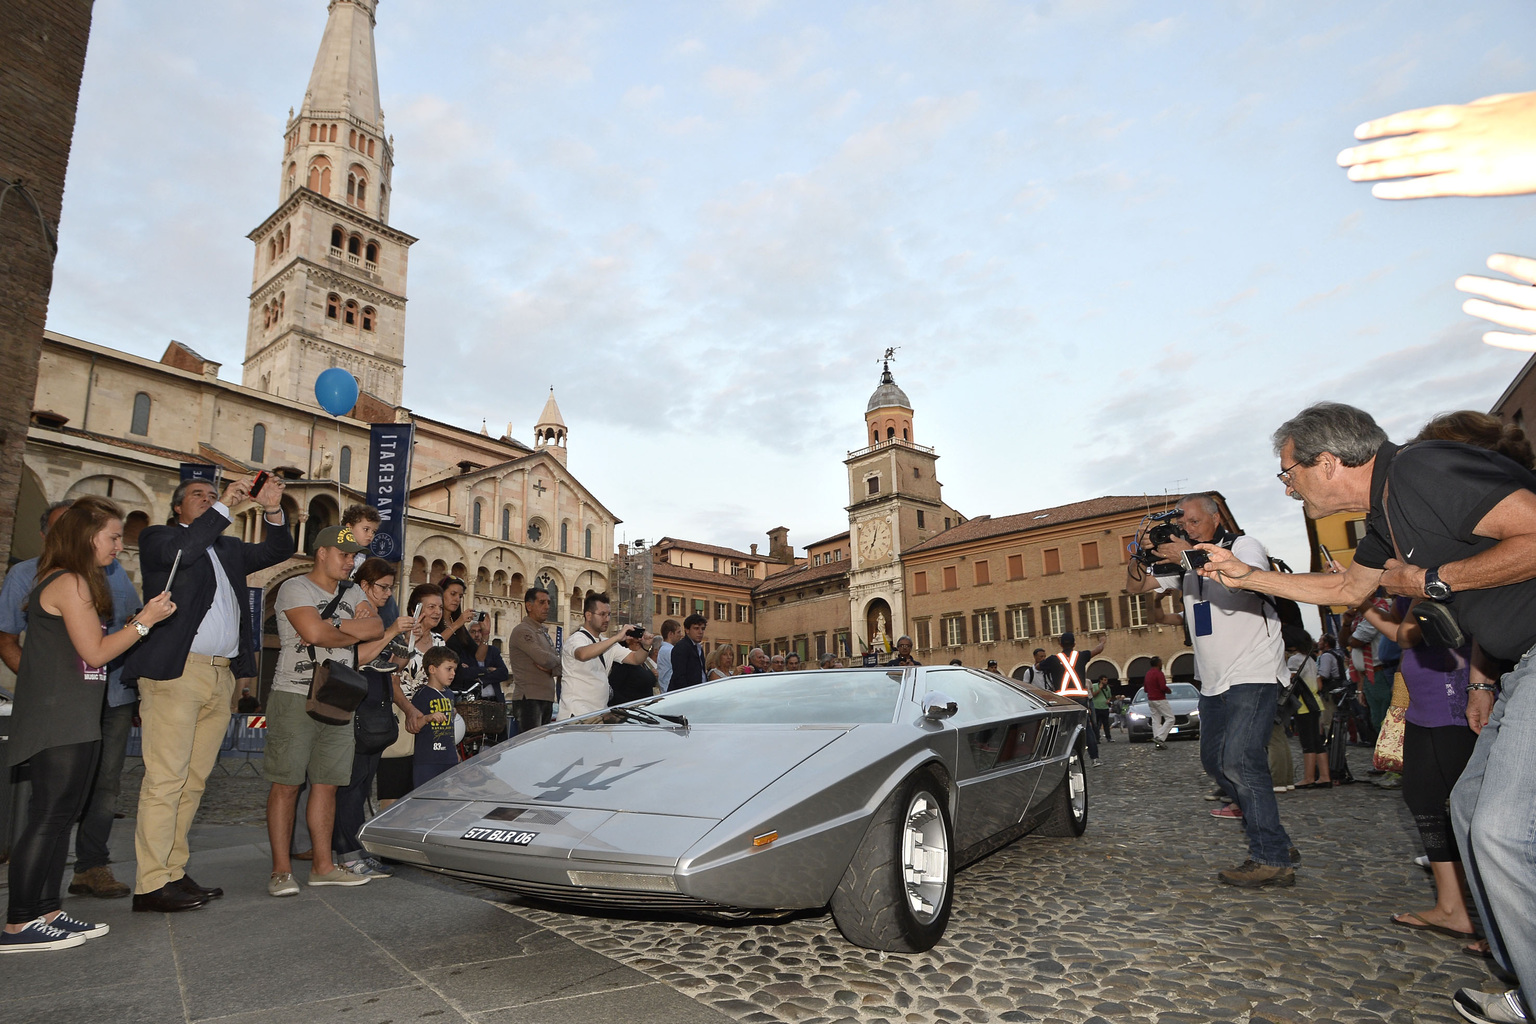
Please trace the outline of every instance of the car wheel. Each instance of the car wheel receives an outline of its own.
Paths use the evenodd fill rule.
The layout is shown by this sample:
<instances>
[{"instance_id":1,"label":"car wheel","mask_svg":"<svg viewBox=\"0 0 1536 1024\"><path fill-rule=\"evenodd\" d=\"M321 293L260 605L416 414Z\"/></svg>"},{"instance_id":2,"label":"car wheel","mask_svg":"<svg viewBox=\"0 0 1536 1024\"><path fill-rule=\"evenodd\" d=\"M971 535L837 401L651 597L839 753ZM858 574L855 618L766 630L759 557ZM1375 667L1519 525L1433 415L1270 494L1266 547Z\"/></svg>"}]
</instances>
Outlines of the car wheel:
<instances>
[{"instance_id":1,"label":"car wheel","mask_svg":"<svg viewBox=\"0 0 1536 1024\"><path fill-rule=\"evenodd\" d=\"M944 934L952 907L954 870L953 831L944 789L930 771L918 771L897 787L878 810L830 901L833 919L847 940L862 947L895 952L920 952L931 948Z\"/></svg>"},{"instance_id":2,"label":"car wheel","mask_svg":"<svg viewBox=\"0 0 1536 1024\"><path fill-rule=\"evenodd\" d=\"M1062 837L1077 837L1082 835L1086 828L1088 817L1088 797L1085 764L1085 746L1081 742L1074 749L1068 761L1066 775L1051 798L1052 804L1049 818L1035 831L1037 835Z\"/></svg>"}]
</instances>

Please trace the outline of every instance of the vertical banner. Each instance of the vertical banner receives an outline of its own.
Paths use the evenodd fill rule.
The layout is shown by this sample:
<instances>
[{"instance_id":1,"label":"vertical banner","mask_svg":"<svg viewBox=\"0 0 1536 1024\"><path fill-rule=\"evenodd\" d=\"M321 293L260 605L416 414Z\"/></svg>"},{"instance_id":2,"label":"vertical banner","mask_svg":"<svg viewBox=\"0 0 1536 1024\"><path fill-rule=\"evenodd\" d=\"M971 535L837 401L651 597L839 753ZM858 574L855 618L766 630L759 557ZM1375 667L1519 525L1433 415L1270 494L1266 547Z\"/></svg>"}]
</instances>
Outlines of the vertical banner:
<instances>
[{"instance_id":1,"label":"vertical banner","mask_svg":"<svg viewBox=\"0 0 1536 1024\"><path fill-rule=\"evenodd\" d=\"M396 563L403 559L414 427L410 422L371 425L370 438L367 502L379 511L381 522L371 546L371 554Z\"/></svg>"},{"instance_id":2,"label":"vertical banner","mask_svg":"<svg viewBox=\"0 0 1536 1024\"><path fill-rule=\"evenodd\" d=\"M182 483L192 480L206 481L217 486L220 476L219 466L211 464L181 463L180 468L180 479Z\"/></svg>"}]
</instances>

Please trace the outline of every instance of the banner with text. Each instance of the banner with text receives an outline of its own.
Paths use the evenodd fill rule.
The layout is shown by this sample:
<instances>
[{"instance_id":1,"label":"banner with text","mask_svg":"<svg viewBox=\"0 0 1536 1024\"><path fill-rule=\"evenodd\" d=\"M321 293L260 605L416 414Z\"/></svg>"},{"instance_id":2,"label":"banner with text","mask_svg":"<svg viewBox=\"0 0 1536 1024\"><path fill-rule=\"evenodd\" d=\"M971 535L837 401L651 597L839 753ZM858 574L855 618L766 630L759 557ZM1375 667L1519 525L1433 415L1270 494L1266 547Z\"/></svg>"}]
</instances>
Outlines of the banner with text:
<instances>
[{"instance_id":1,"label":"banner with text","mask_svg":"<svg viewBox=\"0 0 1536 1024\"><path fill-rule=\"evenodd\" d=\"M180 468L180 480L184 482L195 480L205 481L217 485L221 475L218 466L211 464L181 463Z\"/></svg>"},{"instance_id":2,"label":"banner with text","mask_svg":"<svg viewBox=\"0 0 1536 1024\"><path fill-rule=\"evenodd\" d=\"M380 512L381 523L371 545L371 554L392 562L401 561L404 550L414 426L410 423L372 424L370 441L367 502Z\"/></svg>"}]
</instances>

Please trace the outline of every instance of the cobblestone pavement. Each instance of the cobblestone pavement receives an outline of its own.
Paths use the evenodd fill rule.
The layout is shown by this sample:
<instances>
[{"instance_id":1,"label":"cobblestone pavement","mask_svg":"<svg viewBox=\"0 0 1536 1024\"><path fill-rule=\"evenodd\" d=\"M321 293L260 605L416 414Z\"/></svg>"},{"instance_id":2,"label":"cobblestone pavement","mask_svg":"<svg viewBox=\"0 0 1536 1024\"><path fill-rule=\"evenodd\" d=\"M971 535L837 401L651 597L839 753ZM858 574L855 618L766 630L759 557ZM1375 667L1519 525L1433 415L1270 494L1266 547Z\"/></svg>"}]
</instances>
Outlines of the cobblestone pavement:
<instances>
[{"instance_id":1,"label":"cobblestone pavement","mask_svg":"<svg viewBox=\"0 0 1536 1024\"><path fill-rule=\"evenodd\" d=\"M1400 794L1366 784L1278 795L1283 821L1304 858L1294 889L1247 891L1217 884L1213 875L1247 856L1240 823L1211 819L1196 743L1179 741L1162 751L1118 740L1100 747L1105 766L1091 771L1089 831L1078 840L1027 837L959 873L954 912L944 941L924 955L879 954L847 944L826 913L807 913L786 921L725 924L682 917L623 916L505 901L509 911L739 1020L755 1022L1069 1022L1142 1021L1171 1024L1355 1021L1459 1023L1448 996L1461 985L1499 990L1482 961L1463 955L1456 940L1393 927L1392 913L1434 905L1433 884L1411 860L1422 851ZM262 824L266 784L246 771L212 776L198 824ZM124 779L123 806L132 812L139 775ZM1369 751L1350 750L1355 775L1364 781ZM404 875L441 887L448 880L405 869ZM456 890L501 900L478 887L448 883Z\"/></svg>"},{"instance_id":2,"label":"cobblestone pavement","mask_svg":"<svg viewBox=\"0 0 1536 1024\"><path fill-rule=\"evenodd\" d=\"M1422 850L1399 793L1366 784L1278 795L1283 821L1304 858L1295 888L1250 891L1217 884L1214 873L1247 857L1240 823L1211 818L1196 743L1179 741L1163 752L1121 739L1101 746L1104 766L1091 772L1089 830L1080 840L1026 838L960 872L953 915L945 939L927 954L880 954L849 945L824 912L782 922L730 925L671 918L641 920L510 903L509 908L542 926L636 969L744 1022L823 1022L1154 1021L1158 1023L1388 1021L1398 1024L1460 1021L1448 999L1457 986L1503 988L1452 939L1407 931L1387 922L1392 913L1434 905L1430 877L1411 862ZM1369 751L1350 751L1357 777L1365 779Z\"/></svg>"}]
</instances>

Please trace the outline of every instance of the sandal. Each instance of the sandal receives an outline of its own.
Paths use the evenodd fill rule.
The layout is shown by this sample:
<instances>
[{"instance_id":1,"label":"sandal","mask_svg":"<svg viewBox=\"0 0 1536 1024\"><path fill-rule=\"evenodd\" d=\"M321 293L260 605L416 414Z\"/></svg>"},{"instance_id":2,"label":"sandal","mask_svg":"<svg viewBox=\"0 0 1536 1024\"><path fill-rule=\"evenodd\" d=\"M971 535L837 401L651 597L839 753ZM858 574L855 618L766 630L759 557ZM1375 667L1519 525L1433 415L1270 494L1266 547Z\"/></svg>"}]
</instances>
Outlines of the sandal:
<instances>
[{"instance_id":1,"label":"sandal","mask_svg":"<svg viewBox=\"0 0 1536 1024\"><path fill-rule=\"evenodd\" d=\"M1389 918L1392 924L1412 930L1425 930L1450 937L1461 939L1470 939L1475 938L1475 932L1469 931L1460 931L1441 926L1428 922L1415 912L1406 912Z\"/></svg>"},{"instance_id":2,"label":"sandal","mask_svg":"<svg viewBox=\"0 0 1536 1024\"><path fill-rule=\"evenodd\" d=\"M1493 959L1493 955L1487 939L1479 939L1471 943L1462 947L1462 952L1467 955L1487 959Z\"/></svg>"}]
</instances>

